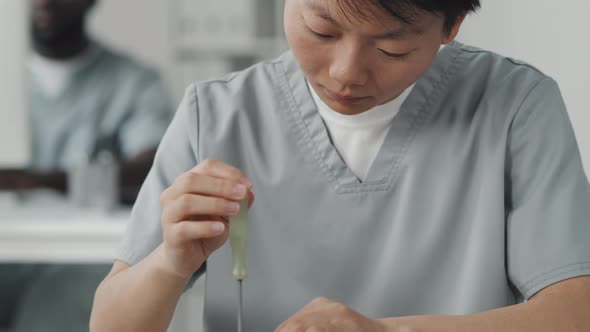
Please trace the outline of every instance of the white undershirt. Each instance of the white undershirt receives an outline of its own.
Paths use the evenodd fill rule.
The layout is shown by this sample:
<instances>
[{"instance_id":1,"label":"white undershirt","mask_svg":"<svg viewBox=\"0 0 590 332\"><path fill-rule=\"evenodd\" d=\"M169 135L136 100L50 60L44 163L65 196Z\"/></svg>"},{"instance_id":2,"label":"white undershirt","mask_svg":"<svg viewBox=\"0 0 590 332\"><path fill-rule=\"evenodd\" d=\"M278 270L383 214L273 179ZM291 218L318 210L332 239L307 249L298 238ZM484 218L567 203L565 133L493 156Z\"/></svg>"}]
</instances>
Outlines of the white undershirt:
<instances>
[{"instance_id":1,"label":"white undershirt","mask_svg":"<svg viewBox=\"0 0 590 332\"><path fill-rule=\"evenodd\" d=\"M353 115L347 115L339 113L333 110L321 100L310 84L308 82L308 86L314 101L326 125L332 140L333 144L344 161L356 176L361 180L365 179L369 170L379 151L391 126L392 121L399 111L401 106L411 91L414 85L405 90L400 96L385 104L377 106L369 110L359 114Z\"/></svg>"},{"instance_id":2,"label":"white undershirt","mask_svg":"<svg viewBox=\"0 0 590 332\"><path fill-rule=\"evenodd\" d=\"M92 45L83 53L75 57L65 60L55 60L44 57L36 53L32 54L29 66L31 72L35 80L36 80L45 96L49 98L54 99L62 95L76 72L87 65L98 51L97 47Z\"/></svg>"}]
</instances>

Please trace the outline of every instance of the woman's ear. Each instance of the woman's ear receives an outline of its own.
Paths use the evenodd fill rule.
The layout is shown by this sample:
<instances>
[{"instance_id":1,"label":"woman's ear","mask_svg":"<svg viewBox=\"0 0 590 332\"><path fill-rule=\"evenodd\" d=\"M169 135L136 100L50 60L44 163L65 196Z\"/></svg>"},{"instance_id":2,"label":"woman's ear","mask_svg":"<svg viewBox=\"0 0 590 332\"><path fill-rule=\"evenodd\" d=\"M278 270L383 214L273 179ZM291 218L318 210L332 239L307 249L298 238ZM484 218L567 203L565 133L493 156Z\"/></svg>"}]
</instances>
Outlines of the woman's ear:
<instances>
[{"instance_id":1,"label":"woman's ear","mask_svg":"<svg viewBox=\"0 0 590 332\"><path fill-rule=\"evenodd\" d=\"M460 16L455 23L452 28L449 34L444 37L442 44L447 44L453 41L456 37L465 18L465 16Z\"/></svg>"}]
</instances>

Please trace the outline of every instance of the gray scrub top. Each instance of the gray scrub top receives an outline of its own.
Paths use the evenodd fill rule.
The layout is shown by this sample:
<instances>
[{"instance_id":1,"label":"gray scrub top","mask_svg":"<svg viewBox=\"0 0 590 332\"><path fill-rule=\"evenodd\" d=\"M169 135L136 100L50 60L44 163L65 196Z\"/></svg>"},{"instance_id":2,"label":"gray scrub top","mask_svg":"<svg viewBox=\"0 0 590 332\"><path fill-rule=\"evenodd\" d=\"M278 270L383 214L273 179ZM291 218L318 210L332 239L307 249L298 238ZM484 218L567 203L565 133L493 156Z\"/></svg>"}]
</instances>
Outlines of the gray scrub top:
<instances>
[{"instance_id":1,"label":"gray scrub top","mask_svg":"<svg viewBox=\"0 0 590 332\"><path fill-rule=\"evenodd\" d=\"M145 149L157 146L170 122L172 105L168 94L157 72L127 57L97 45L98 49L87 65L76 72L62 95L56 98L50 98L45 95L32 75L29 94L30 118L32 141L32 168L40 170L63 170L75 166L91 156L100 145L113 150L123 159L131 157Z\"/></svg>"},{"instance_id":2,"label":"gray scrub top","mask_svg":"<svg viewBox=\"0 0 590 332\"><path fill-rule=\"evenodd\" d=\"M360 182L337 154L311 96L303 75L291 52L218 80L193 84L189 89L159 149L156 160L137 201L118 258L135 265L162 242L159 196L177 177L209 157L241 168L253 181L256 201L250 212L248 276L244 283L245 331L271 331L315 297L324 296L345 304L371 318L426 314L457 315L473 313L514 304L527 299L546 286L571 277L590 274L590 186L583 169L574 134L556 82L529 65L479 49L454 42L442 50L402 106L365 181ZM230 331L235 329L237 282L232 279L230 246L228 242L207 260L204 323L206 331Z\"/></svg>"}]
</instances>

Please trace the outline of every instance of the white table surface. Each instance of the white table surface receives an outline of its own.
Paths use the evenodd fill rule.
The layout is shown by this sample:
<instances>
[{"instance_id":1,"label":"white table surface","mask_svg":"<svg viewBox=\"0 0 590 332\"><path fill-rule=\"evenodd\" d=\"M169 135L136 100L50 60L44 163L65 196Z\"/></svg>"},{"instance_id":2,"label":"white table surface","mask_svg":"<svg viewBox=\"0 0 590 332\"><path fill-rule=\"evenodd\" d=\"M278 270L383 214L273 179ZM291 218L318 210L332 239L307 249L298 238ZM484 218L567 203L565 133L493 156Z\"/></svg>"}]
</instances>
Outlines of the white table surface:
<instances>
[{"instance_id":1,"label":"white table surface","mask_svg":"<svg viewBox=\"0 0 590 332\"><path fill-rule=\"evenodd\" d=\"M84 209L73 206L66 198L52 192L39 192L22 195L4 192L0 194L0 262L34 262L89 263L112 262L117 248L125 230L125 226L130 214L130 208L117 208L109 212L90 209Z\"/></svg>"},{"instance_id":2,"label":"white table surface","mask_svg":"<svg viewBox=\"0 0 590 332\"><path fill-rule=\"evenodd\" d=\"M0 192L0 263L23 263L27 262L50 263L111 263L118 247L130 214L130 208L118 208L109 213L96 210L76 208L69 203L65 197L51 192L40 192L25 194L23 198L13 193ZM178 304L168 332L202 332L202 320L204 281L201 277L190 290L184 293Z\"/></svg>"}]
</instances>

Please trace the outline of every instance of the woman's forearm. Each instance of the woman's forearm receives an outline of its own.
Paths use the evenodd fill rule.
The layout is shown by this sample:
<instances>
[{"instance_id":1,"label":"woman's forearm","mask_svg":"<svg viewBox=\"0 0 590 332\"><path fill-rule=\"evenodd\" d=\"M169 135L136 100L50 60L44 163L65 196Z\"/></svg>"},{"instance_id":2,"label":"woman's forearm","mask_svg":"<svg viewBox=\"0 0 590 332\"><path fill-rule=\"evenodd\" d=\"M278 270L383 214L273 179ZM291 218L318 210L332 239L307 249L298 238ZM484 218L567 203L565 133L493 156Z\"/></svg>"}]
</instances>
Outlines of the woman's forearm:
<instances>
[{"instance_id":1,"label":"woman's forearm","mask_svg":"<svg viewBox=\"0 0 590 332\"><path fill-rule=\"evenodd\" d=\"M175 308L182 293L189 280L172 273L168 272L164 261L160 255L161 246L142 261L115 274L106 278L97 289L94 301L90 324L90 331L166 331L172 318Z\"/></svg>"},{"instance_id":2,"label":"woman's forearm","mask_svg":"<svg viewBox=\"0 0 590 332\"><path fill-rule=\"evenodd\" d=\"M548 287L537 294L528 302L470 315L458 316L419 316L388 318L382 320L390 331L424 332L433 331L452 331L461 332L465 331L492 332L498 331L511 332L522 332L533 331L537 332L562 331L575 332L590 331L590 285L590 277L580 277L563 281Z\"/></svg>"}]
</instances>

